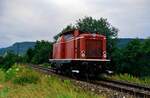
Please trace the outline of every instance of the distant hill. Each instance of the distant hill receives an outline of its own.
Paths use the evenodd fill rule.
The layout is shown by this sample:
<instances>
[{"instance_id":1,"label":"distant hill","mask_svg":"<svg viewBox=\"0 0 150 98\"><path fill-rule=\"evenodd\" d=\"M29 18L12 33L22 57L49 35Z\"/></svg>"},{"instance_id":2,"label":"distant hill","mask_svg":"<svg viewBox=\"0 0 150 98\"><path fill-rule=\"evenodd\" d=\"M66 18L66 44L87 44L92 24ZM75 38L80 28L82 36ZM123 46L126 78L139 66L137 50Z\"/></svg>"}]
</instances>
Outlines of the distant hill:
<instances>
[{"instance_id":1,"label":"distant hill","mask_svg":"<svg viewBox=\"0 0 150 98\"><path fill-rule=\"evenodd\" d=\"M29 48L33 48L35 46L35 42L17 42L15 43L11 46L4 48L0 48L0 55L4 55L7 51L11 51L17 54L18 53L20 55L22 55L26 53L26 52Z\"/></svg>"},{"instance_id":2,"label":"distant hill","mask_svg":"<svg viewBox=\"0 0 150 98\"><path fill-rule=\"evenodd\" d=\"M117 46L120 48L121 48L125 47L128 43L134 39L136 38L118 38L117 42ZM142 41L144 41L144 39L139 39Z\"/></svg>"},{"instance_id":3,"label":"distant hill","mask_svg":"<svg viewBox=\"0 0 150 98\"><path fill-rule=\"evenodd\" d=\"M17 42L13 44L13 45L6 48L0 48L0 55L4 55L6 53L4 52L11 51L12 51L17 54L17 52L20 56L21 55L25 54L28 49L30 48L34 48L35 44L35 42ZM121 48L126 46L128 43L129 42L134 39L132 38L119 38L117 41L117 46ZM142 41L145 39L140 39Z\"/></svg>"}]
</instances>

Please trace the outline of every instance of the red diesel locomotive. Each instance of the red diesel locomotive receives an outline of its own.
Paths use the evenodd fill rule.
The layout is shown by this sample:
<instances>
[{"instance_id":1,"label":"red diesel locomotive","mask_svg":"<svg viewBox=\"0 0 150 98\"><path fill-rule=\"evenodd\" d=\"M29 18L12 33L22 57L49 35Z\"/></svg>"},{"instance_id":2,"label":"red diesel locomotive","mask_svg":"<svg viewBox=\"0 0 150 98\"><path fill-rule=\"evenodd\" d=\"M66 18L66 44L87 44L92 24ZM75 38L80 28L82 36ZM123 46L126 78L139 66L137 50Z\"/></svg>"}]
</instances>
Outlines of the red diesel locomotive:
<instances>
[{"instance_id":1,"label":"red diesel locomotive","mask_svg":"<svg viewBox=\"0 0 150 98\"><path fill-rule=\"evenodd\" d=\"M77 73L84 74L94 75L98 73L103 72L105 68L104 63L105 63L110 60L106 59L106 37L102 35L98 34L92 34L89 32L85 32L78 30L73 30L71 31L65 32L61 34L56 43L54 43L53 48L53 59L49 59L52 64L52 67L56 70L60 72L69 74L73 73Z\"/></svg>"}]
</instances>

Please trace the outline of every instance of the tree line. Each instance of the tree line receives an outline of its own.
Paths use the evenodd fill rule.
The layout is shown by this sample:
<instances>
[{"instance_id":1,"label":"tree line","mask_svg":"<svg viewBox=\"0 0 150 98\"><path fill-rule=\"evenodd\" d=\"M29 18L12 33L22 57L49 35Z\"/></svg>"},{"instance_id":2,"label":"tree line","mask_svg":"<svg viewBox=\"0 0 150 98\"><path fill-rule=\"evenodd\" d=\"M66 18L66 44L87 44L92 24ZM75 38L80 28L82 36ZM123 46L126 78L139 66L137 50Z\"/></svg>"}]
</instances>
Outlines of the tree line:
<instances>
[{"instance_id":1,"label":"tree line","mask_svg":"<svg viewBox=\"0 0 150 98\"><path fill-rule=\"evenodd\" d=\"M112 66L115 66L113 67L115 71L115 72L120 73L128 73L135 76L149 76L150 74L150 38L148 38L141 42L140 39L137 38L135 39L130 42L123 48L116 48L112 55L113 61L112 63L111 61Z\"/></svg>"},{"instance_id":2,"label":"tree line","mask_svg":"<svg viewBox=\"0 0 150 98\"><path fill-rule=\"evenodd\" d=\"M69 30L76 29L80 29L81 31L85 31L93 33L98 33L106 36L107 40L107 51L108 59L112 60L111 61L109 65L110 65L111 69L112 69L117 73L128 73L137 76L145 76L150 74L149 72L150 70L150 38L145 39L142 43L139 39L135 39L128 43L126 47L120 48L117 47L117 42L118 29L111 25L105 18L95 19L91 17L84 17L84 18L77 20L76 23L68 25L59 33L54 36L54 41L56 41L61 33L62 33ZM52 58L52 52L53 46L52 48L53 42L50 42L42 40L43 41L37 41L35 47L28 50L24 56L19 56L11 52L8 52L6 56L0 57L0 67L6 69L8 69L12 64L17 62L26 63L40 64L44 63L48 63L48 59L51 58Z\"/></svg>"}]
</instances>

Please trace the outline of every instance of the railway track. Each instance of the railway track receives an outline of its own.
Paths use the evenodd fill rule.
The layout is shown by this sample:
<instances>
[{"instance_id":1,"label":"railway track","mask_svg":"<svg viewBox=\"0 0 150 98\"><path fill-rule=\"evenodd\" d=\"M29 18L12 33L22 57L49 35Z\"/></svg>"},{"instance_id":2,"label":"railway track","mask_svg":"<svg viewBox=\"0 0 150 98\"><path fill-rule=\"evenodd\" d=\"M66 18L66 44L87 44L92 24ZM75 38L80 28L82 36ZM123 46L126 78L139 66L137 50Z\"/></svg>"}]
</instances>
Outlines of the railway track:
<instances>
[{"instance_id":1,"label":"railway track","mask_svg":"<svg viewBox=\"0 0 150 98\"><path fill-rule=\"evenodd\" d=\"M144 86L138 84L134 84L126 82L113 80L103 79L102 80L90 81L91 80L85 81L87 80L82 80L82 81L93 84L99 86L101 86L111 89L121 92L130 94L136 96L138 98L150 98L150 87ZM56 74L55 70L48 68L47 68L40 66L31 65L31 67L39 70L48 74L54 73Z\"/></svg>"},{"instance_id":2,"label":"railway track","mask_svg":"<svg viewBox=\"0 0 150 98\"><path fill-rule=\"evenodd\" d=\"M137 96L141 98L150 98L150 87L146 87L141 85L128 83L126 82L111 80L101 80L99 81L93 81L92 83L103 86L109 88L120 91L121 92L127 93Z\"/></svg>"}]
</instances>

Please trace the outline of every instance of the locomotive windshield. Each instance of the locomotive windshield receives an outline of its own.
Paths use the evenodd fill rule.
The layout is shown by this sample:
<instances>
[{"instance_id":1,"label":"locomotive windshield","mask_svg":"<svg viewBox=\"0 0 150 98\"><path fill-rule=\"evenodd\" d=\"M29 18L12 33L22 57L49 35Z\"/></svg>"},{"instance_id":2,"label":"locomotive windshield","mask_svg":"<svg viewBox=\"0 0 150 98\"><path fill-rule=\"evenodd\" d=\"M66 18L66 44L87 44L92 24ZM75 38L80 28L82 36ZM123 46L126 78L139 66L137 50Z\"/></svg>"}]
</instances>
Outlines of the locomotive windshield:
<instances>
[{"instance_id":1,"label":"locomotive windshield","mask_svg":"<svg viewBox=\"0 0 150 98\"><path fill-rule=\"evenodd\" d=\"M67 34L65 34L64 37L65 40L69 40L73 38L73 34L71 33Z\"/></svg>"}]
</instances>

